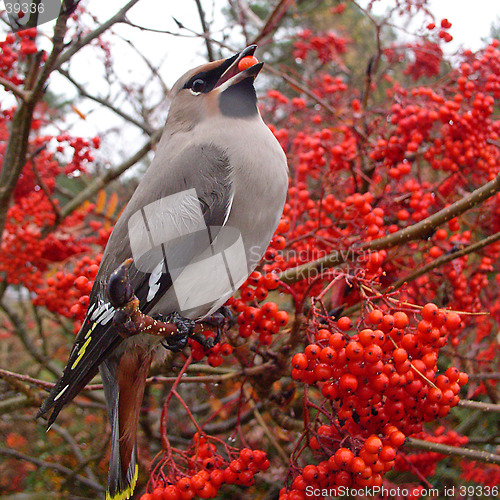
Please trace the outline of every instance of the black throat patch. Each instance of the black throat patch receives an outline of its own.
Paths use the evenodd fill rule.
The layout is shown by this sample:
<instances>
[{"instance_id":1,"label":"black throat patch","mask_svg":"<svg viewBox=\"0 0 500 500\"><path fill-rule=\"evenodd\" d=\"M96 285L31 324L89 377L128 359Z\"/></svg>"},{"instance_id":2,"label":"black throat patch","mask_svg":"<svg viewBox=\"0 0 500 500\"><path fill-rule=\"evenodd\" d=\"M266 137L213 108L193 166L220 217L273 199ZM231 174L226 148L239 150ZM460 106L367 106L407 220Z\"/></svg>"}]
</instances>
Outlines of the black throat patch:
<instances>
[{"instance_id":1,"label":"black throat patch","mask_svg":"<svg viewBox=\"0 0 500 500\"><path fill-rule=\"evenodd\" d=\"M257 97L253 83L254 79L249 77L236 84L232 85L220 94L219 98L220 108L223 115L238 118L245 118L253 116L258 113L257 106Z\"/></svg>"}]
</instances>

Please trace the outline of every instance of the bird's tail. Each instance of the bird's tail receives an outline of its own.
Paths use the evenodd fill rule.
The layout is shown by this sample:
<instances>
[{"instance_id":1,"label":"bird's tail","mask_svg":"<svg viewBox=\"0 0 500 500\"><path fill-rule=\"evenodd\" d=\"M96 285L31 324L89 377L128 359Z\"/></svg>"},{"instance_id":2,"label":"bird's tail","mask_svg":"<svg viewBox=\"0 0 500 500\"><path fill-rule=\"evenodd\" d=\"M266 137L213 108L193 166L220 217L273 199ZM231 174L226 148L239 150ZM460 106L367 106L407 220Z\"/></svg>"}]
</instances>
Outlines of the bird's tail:
<instances>
[{"instance_id":1,"label":"bird's tail","mask_svg":"<svg viewBox=\"0 0 500 500\"><path fill-rule=\"evenodd\" d=\"M137 456L137 431L140 408L142 403L146 379L151 362L151 354L147 353L141 348L127 350L120 358L112 357L103 362L100 367L103 383L112 435L106 500L125 500L131 498L136 485L138 473Z\"/></svg>"}]
</instances>

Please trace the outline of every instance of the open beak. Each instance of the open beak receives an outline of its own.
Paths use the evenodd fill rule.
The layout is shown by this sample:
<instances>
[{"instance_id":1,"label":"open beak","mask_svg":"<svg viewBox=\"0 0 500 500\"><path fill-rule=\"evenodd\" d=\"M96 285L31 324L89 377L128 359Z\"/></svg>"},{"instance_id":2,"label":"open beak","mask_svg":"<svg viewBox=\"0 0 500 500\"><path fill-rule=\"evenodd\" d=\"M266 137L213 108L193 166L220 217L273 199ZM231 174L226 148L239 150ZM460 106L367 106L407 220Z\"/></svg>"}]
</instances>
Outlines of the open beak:
<instances>
[{"instance_id":1,"label":"open beak","mask_svg":"<svg viewBox=\"0 0 500 500\"><path fill-rule=\"evenodd\" d=\"M224 65L229 65L223 73L215 85L214 89L220 88L221 92L230 86L250 77L255 78L263 67L264 63L258 63L242 71L238 70L239 62L245 57L253 55L258 45L250 45L239 53L225 60Z\"/></svg>"}]
</instances>

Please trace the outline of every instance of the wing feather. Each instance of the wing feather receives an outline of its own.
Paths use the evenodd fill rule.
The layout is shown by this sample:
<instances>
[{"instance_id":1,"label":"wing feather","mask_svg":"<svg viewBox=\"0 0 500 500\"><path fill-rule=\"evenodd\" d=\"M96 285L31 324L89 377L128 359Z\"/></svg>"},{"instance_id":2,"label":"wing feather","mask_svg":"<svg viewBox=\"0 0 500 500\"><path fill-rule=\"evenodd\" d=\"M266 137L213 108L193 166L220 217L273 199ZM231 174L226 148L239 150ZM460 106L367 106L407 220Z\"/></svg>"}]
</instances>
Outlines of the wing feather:
<instances>
[{"instance_id":1,"label":"wing feather","mask_svg":"<svg viewBox=\"0 0 500 500\"><path fill-rule=\"evenodd\" d=\"M43 403L37 417L54 408L47 422L49 427L60 412L98 372L98 367L124 340L112 326L113 310L107 300L105 292L108 277L120 264L133 255L134 242L129 239L139 232L143 239L140 245L150 248L150 255L143 259L148 265L134 262L129 272L130 281L144 313L150 312L161 301L161 313L165 315L180 309L173 293L169 295L176 270L206 250L228 218L233 196L232 171L229 159L225 152L212 144L201 144L188 147L163 164L156 158L141 182L117 223L105 250L102 261L90 298L87 316L78 334L67 364L62 376ZM203 220L201 225L209 229L209 240L205 241L202 232L190 232L191 219L197 208L186 206L175 213L175 206L166 206L174 210L173 220L178 221L177 231L182 235L176 240L163 242L151 248L151 241L158 241L159 235L148 231L145 207L158 208L158 202L172 196L194 191ZM135 226L134 234L129 234L129 221L136 216L139 225L142 218L145 222L144 227ZM158 217L158 224L162 225L162 217ZM172 300L162 300L172 295Z\"/></svg>"}]
</instances>

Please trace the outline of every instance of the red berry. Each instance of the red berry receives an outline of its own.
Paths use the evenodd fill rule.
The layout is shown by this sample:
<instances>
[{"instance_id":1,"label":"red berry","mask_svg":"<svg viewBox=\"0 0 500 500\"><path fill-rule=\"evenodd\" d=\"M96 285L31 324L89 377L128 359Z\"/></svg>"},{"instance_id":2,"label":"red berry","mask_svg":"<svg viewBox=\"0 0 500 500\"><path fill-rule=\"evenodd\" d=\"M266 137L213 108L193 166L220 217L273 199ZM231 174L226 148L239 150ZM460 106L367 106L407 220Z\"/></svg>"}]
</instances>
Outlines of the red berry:
<instances>
[{"instance_id":1,"label":"red berry","mask_svg":"<svg viewBox=\"0 0 500 500\"><path fill-rule=\"evenodd\" d=\"M366 449L368 453L372 453L375 454L379 453L382 449L382 442L378 436L372 435L371 436L367 438L364 444L364 449Z\"/></svg>"},{"instance_id":2,"label":"red berry","mask_svg":"<svg viewBox=\"0 0 500 500\"><path fill-rule=\"evenodd\" d=\"M350 318L346 316L339 318L338 322L337 320L337 325L339 329L343 331L347 331L351 328L352 324L352 322Z\"/></svg>"},{"instance_id":3,"label":"red berry","mask_svg":"<svg viewBox=\"0 0 500 500\"><path fill-rule=\"evenodd\" d=\"M309 360L313 360L318 358L321 351L321 347L315 344L309 344L305 349L304 353Z\"/></svg>"},{"instance_id":4,"label":"red berry","mask_svg":"<svg viewBox=\"0 0 500 500\"><path fill-rule=\"evenodd\" d=\"M303 370L307 368L309 361L308 362L308 357L303 353L296 353L292 358L292 367L296 369Z\"/></svg>"},{"instance_id":5,"label":"red berry","mask_svg":"<svg viewBox=\"0 0 500 500\"><path fill-rule=\"evenodd\" d=\"M428 303L423 307L422 312L422 316L424 320L432 322L435 317L436 317L439 310L437 306L436 305L432 303Z\"/></svg>"},{"instance_id":6,"label":"red berry","mask_svg":"<svg viewBox=\"0 0 500 500\"><path fill-rule=\"evenodd\" d=\"M343 469L348 469L350 466L354 458L352 451L346 448L339 448L335 453L334 458L337 465Z\"/></svg>"}]
</instances>

